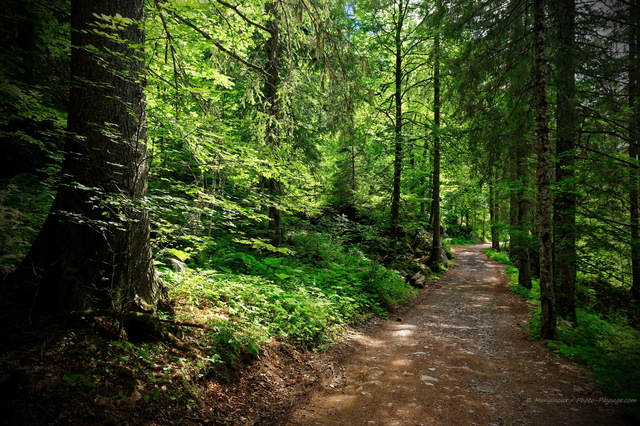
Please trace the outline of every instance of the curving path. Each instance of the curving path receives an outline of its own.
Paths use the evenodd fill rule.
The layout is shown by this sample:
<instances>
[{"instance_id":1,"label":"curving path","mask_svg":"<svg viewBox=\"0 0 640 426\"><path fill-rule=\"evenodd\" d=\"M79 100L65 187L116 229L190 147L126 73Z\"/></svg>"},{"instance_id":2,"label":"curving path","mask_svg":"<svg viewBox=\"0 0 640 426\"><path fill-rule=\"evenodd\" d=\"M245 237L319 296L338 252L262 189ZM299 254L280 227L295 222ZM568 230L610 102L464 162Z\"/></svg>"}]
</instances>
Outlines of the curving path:
<instances>
[{"instance_id":1,"label":"curving path","mask_svg":"<svg viewBox=\"0 0 640 426\"><path fill-rule=\"evenodd\" d=\"M486 258L482 252L486 245L455 247L457 259L452 269L439 281L422 292L416 304L398 318L393 318L371 331L353 336L351 342L353 350L337 369L337 373L309 398L309 403L292 414L289 424L296 425L604 425L625 424L615 408L570 362L556 356L540 343L527 340L522 330L527 321L528 308L524 302L509 292L502 266Z\"/></svg>"}]
</instances>

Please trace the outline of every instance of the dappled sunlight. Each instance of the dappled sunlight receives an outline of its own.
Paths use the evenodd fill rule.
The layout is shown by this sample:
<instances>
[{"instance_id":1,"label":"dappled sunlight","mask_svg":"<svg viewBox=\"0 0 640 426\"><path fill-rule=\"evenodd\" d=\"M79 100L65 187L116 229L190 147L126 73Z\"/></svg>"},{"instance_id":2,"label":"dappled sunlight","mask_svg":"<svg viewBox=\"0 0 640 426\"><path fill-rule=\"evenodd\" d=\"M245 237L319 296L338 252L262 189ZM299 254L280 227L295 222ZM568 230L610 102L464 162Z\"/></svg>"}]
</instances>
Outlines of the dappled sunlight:
<instances>
[{"instance_id":1,"label":"dappled sunlight","mask_svg":"<svg viewBox=\"0 0 640 426\"><path fill-rule=\"evenodd\" d=\"M339 394L341 395L331 395L327 396L325 403L328 405L343 406L347 404L351 405L358 399L358 395Z\"/></svg>"},{"instance_id":2,"label":"dappled sunlight","mask_svg":"<svg viewBox=\"0 0 640 426\"><path fill-rule=\"evenodd\" d=\"M413 330L417 328L417 326L412 324L402 323L396 323L390 325L390 328L395 329L408 329Z\"/></svg>"},{"instance_id":3,"label":"dappled sunlight","mask_svg":"<svg viewBox=\"0 0 640 426\"><path fill-rule=\"evenodd\" d=\"M392 334L396 336L402 337L406 337L410 336L415 332L411 330L398 330L392 333Z\"/></svg>"},{"instance_id":4,"label":"dappled sunlight","mask_svg":"<svg viewBox=\"0 0 640 426\"><path fill-rule=\"evenodd\" d=\"M354 338L354 340L363 345L369 347L383 347L387 345L387 344L388 343L383 340L377 339L372 338L374 337L363 335L359 335Z\"/></svg>"},{"instance_id":5,"label":"dappled sunlight","mask_svg":"<svg viewBox=\"0 0 640 426\"><path fill-rule=\"evenodd\" d=\"M411 359L407 358L397 358L391 361L391 365L395 367L405 367L410 365L414 362Z\"/></svg>"},{"instance_id":6,"label":"dappled sunlight","mask_svg":"<svg viewBox=\"0 0 640 426\"><path fill-rule=\"evenodd\" d=\"M569 395L573 388L557 365L548 361L549 351L543 347L539 353L524 339L515 324L505 289L497 285L503 277L499 268L488 262L479 264L480 253L473 253L443 278L441 288L437 288L400 320L385 322L379 330L372 333L378 338L358 338L363 345L348 362L346 386L320 393L303 415L304 422L290 424L383 425L516 424L589 424L590 415L580 416L581 422L568 423L563 421L577 413L571 410L569 417L549 411L550 407L536 406L534 412L525 405L526 398L546 395L549 391L546 380L550 377L567 380L554 382L552 391ZM532 372L526 369L529 357L538 359ZM526 347L532 355L520 357L522 347ZM466 267L470 262L476 269Z\"/></svg>"}]
</instances>

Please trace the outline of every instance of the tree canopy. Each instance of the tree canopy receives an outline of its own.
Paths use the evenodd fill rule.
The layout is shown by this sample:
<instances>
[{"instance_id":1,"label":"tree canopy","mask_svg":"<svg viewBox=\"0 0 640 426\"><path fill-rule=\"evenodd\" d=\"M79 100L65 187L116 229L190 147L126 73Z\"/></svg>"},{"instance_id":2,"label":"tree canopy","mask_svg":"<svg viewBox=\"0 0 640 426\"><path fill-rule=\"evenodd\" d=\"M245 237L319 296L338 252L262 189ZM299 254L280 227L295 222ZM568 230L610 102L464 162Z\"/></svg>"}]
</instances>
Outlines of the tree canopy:
<instances>
[{"instance_id":1,"label":"tree canopy","mask_svg":"<svg viewBox=\"0 0 640 426\"><path fill-rule=\"evenodd\" d=\"M208 320L221 332L233 332L238 323L265 339L285 337L314 348L326 344L341 327L406 302L425 279L447 270L451 245L491 241L494 252L506 251L521 291L539 298L541 338L556 340L558 323L579 324L586 310L637 327L640 323L640 222L638 141L640 137L640 7L638 0L603 2L587 0L530 1L388 0L206 0L100 1L77 0L9 1L0 15L0 265L3 302L10 315L110 311L115 329L135 334L126 313L172 313L170 298L209 300L220 312ZM241 347L253 352L254 339L239 339L227 349L232 359Z\"/></svg>"}]
</instances>

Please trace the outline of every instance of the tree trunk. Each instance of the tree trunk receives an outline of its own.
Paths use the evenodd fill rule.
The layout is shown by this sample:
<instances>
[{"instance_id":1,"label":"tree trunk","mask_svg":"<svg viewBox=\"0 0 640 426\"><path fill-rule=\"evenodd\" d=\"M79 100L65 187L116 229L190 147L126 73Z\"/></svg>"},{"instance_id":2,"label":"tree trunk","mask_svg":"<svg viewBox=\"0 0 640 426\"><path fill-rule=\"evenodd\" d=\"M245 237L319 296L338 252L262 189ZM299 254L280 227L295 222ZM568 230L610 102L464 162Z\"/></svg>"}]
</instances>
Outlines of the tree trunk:
<instances>
[{"instance_id":1,"label":"tree trunk","mask_svg":"<svg viewBox=\"0 0 640 426\"><path fill-rule=\"evenodd\" d=\"M532 286L530 246L531 220L530 215L531 203L529 169L529 159L532 149L532 144L526 134L527 121L523 106L519 102L511 103L513 110L518 112L520 119L513 121L515 126L512 131L512 150L515 160L513 164L513 187L511 191L511 227L510 252L519 271L518 276L518 284L529 290ZM527 30L525 13L520 10L522 3L517 0L510 0L511 14L515 17L512 21L510 32L510 41L515 47L509 58L515 65L510 76L510 84L509 95L512 100L517 100L525 89L525 76L529 62L521 57L520 49L524 49L522 35Z\"/></svg>"},{"instance_id":2,"label":"tree trunk","mask_svg":"<svg viewBox=\"0 0 640 426\"><path fill-rule=\"evenodd\" d=\"M145 139L144 58L139 46L144 45L144 32L139 23L143 20L144 2L140 0L73 0L71 13L72 41L71 69L72 83L69 102L68 131L60 185L49 216L18 273L18 282L31 284L36 298L35 308L43 311L66 312L91 308L130 309L141 300L154 307L163 297L162 289L156 278L152 260L149 240L150 229L148 213L142 201L146 194L148 169ZM112 22L106 22L103 16L118 17ZM102 25L116 23L116 30Z\"/></svg>"},{"instance_id":3,"label":"tree trunk","mask_svg":"<svg viewBox=\"0 0 640 426\"><path fill-rule=\"evenodd\" d=\"M534 12L534 101L536 112L537 162L538 209L538 228L540 267L541 327L541 339L556 339L556 330L555 292L554 290L552 264L552 226L551 219L552 211L550 150L548 119L547 79L546 36L546 29L544 0L533 0Z\"/></svg>"},{"instance_id":4,"label":"tree trunk","mask_svg":"<svg viewBox=\"0 0 640 426\"><path fill-rule=\"evenodd\" d=\"M574 172L576 141L575 76L575 50L574 46L575 30L575 0L557 0L553 2L560 44L556 58L557 110L556 180L558 189L554 202L554 279L558 293L557 298L558 315L575 322L576 316L575 294L576 290L576 233L575 229L576 215L576 200L574 178Z\"/></svg>"},{"instance_id":5,"label":"tree trunk","mask_svg":"<svg viewBox=\"0 0 640 426\"><path fill-rule=\"evenodd\" d=\"M630 5L629 82L629 104L631 109L629 155L630 159L633 164L630 170L630 212L631 246L632 285L631 289L632 297L640 303L640 229L639 206L639 192L638 188L640 175L638 169L638 145L640 137L640 103L638 99L640 95L640 31L638 27L640 23L640 0L633 0Z\"/></svg>"},{"instance_id":6,"label":"tree trunk","mask_svg":"<svg viewBox=\"0 0 640 426\"><path fill-rule=\"evenodd\" d=\"M532 289L531 264L529 242L529 238L530 202L528 194L528 188L529 184L527 159L523 152L525 150L521 147L516 148L516 162L518 189L516 197L517 201L515 244L516 265L519 271L518 278L518 284L525 288Z\"/></svg>"},{"instance_id":7,"label":"tree trunk","mask_svg":"<svg viewBox=\"0 0 640 426\"><path fill-rule=\"evenodd\" d=\"M509 195L509 243L508 247L509 255L512 260L516 260L517 244L516 246L518 215L518 190L512 186L518 183L518 169L517 158L516 160L516 164L510 163L510 179L511 185Z\"/></svg>"},{"instance_id":8,"label":"tree trunk","mask_svg":"<svg viewBox=\"0 0 640 426\"><path fill-rule=\"evenodd\" d=\"M395 39L395 116L394 131L395 147L393 183L391 210L391 230L393 241L394 255L397 247L399 236L399 212L401 189L402 168L403 146L403 124L402 105L403 101L402 94L403 70L402 68L403 60L402 29L404 22L403 0L398 1L398 20L396 24Z\"/></svg>"},{"instance_id":9,"label":"tree trunk","mask_svg":"<svg viewBox=\"0 0 640 426\"><path fill-rule=\"evenodd\" d=\"M433 199L432 204L433 238L433 244L429 263L432 265L437 265L443 262L441 247L441 237L440 226L441 222L440 215L440 167L441 153L440 126L441 122L440 111L441 106L440 93L440 38L437 34L434 41L434 69L433 84L434 96L433 100L434 104L434 141L433 164L433 178L432 187Z\"/></svg>"},{"instance_id":10,"label":"tree trunk","mask_svg":"<svg viewBox=\"0 0 640 426\"><path fill-rule=\"evenodd\" d=\"M497 224L497 212L495 194L495 185L490 181L489 188L489 208L491 228L491 237L492 249L498 251L500 250L500 245L498 229Z\"/></svg>"},{"instance_id":11,"label":"tree trunk","mask_svg":"<svg viewBox=\"0 0 640 426\"><path fill-rule=\"evenodd\" d=\"M278 121L280 117L280 102L278 96L278 89L280 84L279 63L279 30L276 6L274 2L269 2L266 6L266 10L270 19L267 25L269 32L269 38L266 43L267 67L266 66L267 76L264 88L264 92L267 104L266 145L274 156L278 153L280 146L278 127ZM280 246L282 239L282 213L277 204L282 192L282 183L278 178L270 177L264 179L265 188L270 199L270 204L268 209L271 244L276 247Z\"/></svg>"}]
</instances>

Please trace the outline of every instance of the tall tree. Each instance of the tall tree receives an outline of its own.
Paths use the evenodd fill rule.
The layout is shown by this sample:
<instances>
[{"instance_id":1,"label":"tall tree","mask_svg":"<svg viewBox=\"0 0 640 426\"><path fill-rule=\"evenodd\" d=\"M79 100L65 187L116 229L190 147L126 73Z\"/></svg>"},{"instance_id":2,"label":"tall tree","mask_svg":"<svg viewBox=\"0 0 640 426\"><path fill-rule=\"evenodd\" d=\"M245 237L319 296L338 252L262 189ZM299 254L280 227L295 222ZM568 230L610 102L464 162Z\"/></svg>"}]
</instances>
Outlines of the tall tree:
<instances>
[{"instance_id":1,"label":"tall tree","mask_svg":"<svg viewBox=\"0 0 640 426\"><path fill-rule=\"evenodd\" d=\"M536 130L537 146L538 230L540 261L540 292L542 313L541 314L541 339L556 339L556 317L555 296L552 266L552 221L551 164L551 150L549 138L547 84L546 29L545 4L544 0L533 0L534 28L534 104L536 112Z\"/></svg>"},{"instance_id":2,"label":"tall tree","mask_svg":"<svg viewBox=\"0 0 640 426\"><path fill-rule=\"evenodd\" d=\"M433 138L434 142L433 151L432 210L432 220L433 234L432 247L429 260L429 264L436 265L442 263L444 260L442 256L441 227L441 202L440 198L441 160L441 138L440 134L441 122L441 69L441 45L440 34L436 33L433 48L433 114L434 118L433 125ZM441 1L437 1L437 13L439 14L442 9ZM438 27L435 31L439 31Z\"/></svg>"},{"instance_id":3,"label":"tall tree","mask_svg":"<svg viewBox=\"0 0 640 426\"><path fill-rule=\"evenodd\" d=\"M495 191L495 185L493 176L490 176L489 181L489 208L490 224L491 244L493 250L500 250L500 245L498 227L497 220L498 222L497 205Z\"/></svg>"},{"instance_id":4,"label":"tall tree","mask_svg":"<svg viewBox=\"0 0 640 426\"><path fill-rule=\"evenodd\" d=\"M278 9L276 3L271 1L266 4L266 12L269 20L266 27L269 35L265 43L266 59L266 76L264 86L264 95L266 102L267 119L266 128L266 144L273 155L277 155L280 147L279 130L279 123L281 109L278 91L280 86L280 61L279 57L280 43L280 32L278 20ZM271 243L277 247L281 244L282 234L281 224L282 220L282 213L276 204L282 189L282 182L276 177L269 176L264 178L264 182L268 195L272 198L269 207L269 229L271 233Z\"/></svg>"},{"instance_id":5,"label":"tall tree","mask_svg":"<svg viewBox=\"0 0 640 426\"><path fill-rule=\"evenodd\" d=\"M569 320L575 320L576 316L575 306L576 272L576 208L575 177L574 167L576 154L576 133L575 82L576 65L575 38L575 0L557 0L552 2L559 43L555 58L556 70L557 105L556 182L557 191L554 200L554 262L553 269L557 292L558 314Z\"/></svg>"},{"instance_id":6,"label":"tall tree","mask_svg":"<svg viewBox=\"0 0 640 426\"><path fill-rule=\"evenodd\" d=\"M148 174L145 131L144 59L142 49L145 40L142 25L144 17L144 0L73 0L71 22L72 31L71 88L69 100L68 129L61 181L51 212L19 271L19 281L31 283L38 309L65 312L93 307L124 310L134 309L137 304L155 306L163 299L163 291L156 278L150 250L150 230L148 213L144 205Z\"/></svg>"},{"instance_id":7,"label":"tall tree","mask_svg":"<svg viewBox=\"0 0 640 426\"><path fill-rule=\"evenodd\" d=\"M631 243L631 258L632 280L631 293L635 300L640 302L640 233L639 190L640 174L638 170L638 158L640 138L640 31L638 27L640 23L640 0L632 0L629 5L629 62L628 67L629 89L629 105L631 112L629 128L629 155L631 163L630 172L630 201L629 205L630 213Z\"/></svg>"},{"instance_id":8,"label":"tall tree","mask_svg":"<svg viewBox=\"0 0 640 426\"><path fill-rule=\"evenodd\" d=\"M423 30L428 14L422 3L411 0L393 0L379 1L362 1L356 9L356 18L361 19L357 36L368 46L370 58L365 59L375 68L373 77L379 85L379 96L368 99L380 118L386 119L387 123L380 127L381 136L390 141L389 156L392 162L390 219L389 226L394 252L401 235L401 207L405 160L410 164L414 159L407 144L414 140L408 133L415 122L410 119L416 115L415 109L419 103L413 102L412 95L424 87L427 79L421 72L428 65L422 49L427 39ZM423 122L419 128L424 128Z\"/></svg>"},{"instance_id":9,"label":"tall tree","mask_svg":"<svg viewBox=\"0 0 640 426\"><path fill-rule=\"evenodd\" d=\"M395 108L394 127L394 163L393 184L391 206L391 228L395 249L398 242L399 232L399 218L402 172L402 163L404 139L403 128L403 61L404 57L403 46L403 29L409 6L409 1L398 0L395 5L397 7L394 11L394 54L395 58L394 79L395 92L394 93Z\"/></svg>"},{"instance_id":10,"label":"tall tree","mask_svg":"<svg viewBox=\"0 0 640 426\"><path fill-rule=\"evenodd\" d=\"M517 187L515 200L516 218L515 229L512 235L514 242L514 252L516 259L516 265L518 269L518 284L528 289L532 289L532 282L531 269L529 239L530 231L529 227L530 217L530 201L528 191L529 183L528 168L528 159L525 153L528 147L526 142L516 148L516 183Z\"/></svg>"}]
</instances>

